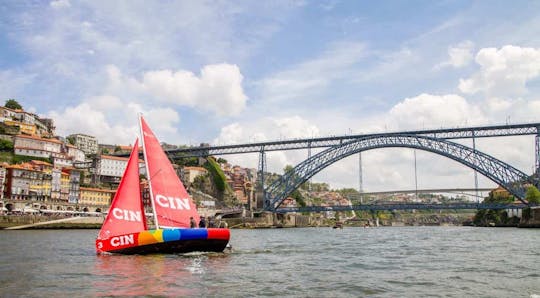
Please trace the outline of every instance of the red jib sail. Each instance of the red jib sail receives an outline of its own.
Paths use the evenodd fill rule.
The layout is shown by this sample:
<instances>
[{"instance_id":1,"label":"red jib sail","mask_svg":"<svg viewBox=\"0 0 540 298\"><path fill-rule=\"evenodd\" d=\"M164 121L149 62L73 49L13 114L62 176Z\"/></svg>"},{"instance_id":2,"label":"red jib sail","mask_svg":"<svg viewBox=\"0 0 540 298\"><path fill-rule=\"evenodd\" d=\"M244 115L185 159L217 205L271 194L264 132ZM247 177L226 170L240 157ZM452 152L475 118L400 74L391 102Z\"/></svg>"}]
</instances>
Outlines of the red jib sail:
<instances>
[{"instance_id":1,"label":"red jib sail","mask_svg":"<svg viewBox=\"0 0 540 298\"><path fill-rule=\"evenodd\" d=\"M156 217L156 228L190 228L190 217L194 218L197 223L199 220L199 215L193 202L175 171L171 163L160 145L158 140L148 126L142 116L140 118L141 132L143 140L143 148L147 170L147 176L149 180L150 192Z\"/></svg>"},{"instance_id":2,"label":"red jib sail","mask_svg":"<svg viewBox=\"0 0 540 298\"><path fill-rule=\"evenodd\" d=\"M106 239L119 235L143 231L147 229L146 222L140 188L139 177L138 138L134 145L128 161L128 163L119 186L112 202L105 220L99 233L98 239Z\"/></svg>"}]
</instances>

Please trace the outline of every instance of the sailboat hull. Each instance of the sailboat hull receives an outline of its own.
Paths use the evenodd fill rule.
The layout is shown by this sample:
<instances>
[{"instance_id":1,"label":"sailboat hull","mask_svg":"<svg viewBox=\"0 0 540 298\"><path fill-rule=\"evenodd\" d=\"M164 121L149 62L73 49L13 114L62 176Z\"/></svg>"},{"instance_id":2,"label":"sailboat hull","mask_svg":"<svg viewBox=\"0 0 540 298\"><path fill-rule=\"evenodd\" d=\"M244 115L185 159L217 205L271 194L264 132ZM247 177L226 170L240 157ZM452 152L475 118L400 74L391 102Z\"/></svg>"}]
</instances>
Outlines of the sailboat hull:
<instances>
[{"instance_id":1,"label":"sailboat hull","mask_svg":"<svg viewBox=\"0 0 540 298\"><path fill-rule=\"evenodd\" d=\"M218 228L210 228L208 229L165 229L149 230L136 233L121 235L105 239L100 239L96 240L96 249L98 253L139 254L172 253L205 252L223 252L229 242L230 232L228 229Z\"/></svg>"}]
</instances>

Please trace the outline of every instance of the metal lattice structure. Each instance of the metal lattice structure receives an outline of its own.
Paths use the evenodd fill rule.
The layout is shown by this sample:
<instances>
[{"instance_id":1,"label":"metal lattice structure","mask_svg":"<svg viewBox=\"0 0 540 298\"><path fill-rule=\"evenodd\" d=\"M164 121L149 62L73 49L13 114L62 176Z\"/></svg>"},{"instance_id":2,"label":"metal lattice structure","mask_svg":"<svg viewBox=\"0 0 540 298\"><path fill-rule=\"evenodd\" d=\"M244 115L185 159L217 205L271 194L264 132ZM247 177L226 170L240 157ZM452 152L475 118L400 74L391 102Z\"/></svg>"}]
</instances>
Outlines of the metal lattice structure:
<instances>
[{"instance_id":1,"label":"metal lattice structure","mask_svg":"<svg viewBox=\"0 0 540 298\"><path fill-rule=\"evenodd\" d=\"M382 134L370 136L339 145L334 146L323 151L302 162L266 188L264 200L264 209L270 211L276 211L286 197L303 183L328 166L348 156L364 151L381 148L396 147L404 147L428 151L454 160L477 171L494 182L500 185L524 203L525 189L524 183L531 183L528 175L506 163L479 151L457 143L429 136L422 136L414 134Z\"/></svg>"},{"instance_id":2,"label":"metal lattice structure","mask_svg":"<svg viewBox=\"0 0 540 298\"><path fill-rule=\"evenodd\" d=\"M384 211L407 210L456 210L460 209L471 210L486 210L488 209L493 210L522 209L529 206L522 204L512 204L496 203L488 204L466 203L439 204L419 203L413 203L401 204L397 203L395 204L380 204L358 205L326 206L293 207L287 207L279 208L274 211L277 213L302 212L325 212L348 211L354 210L369 211Z\"/></svg>"},{"instance_id":3,"label":"metal lattice structure","mask_svg":"<svg viewBox=\"0 0 540 298\"><path fill-rule=\"evenodd\" d=\"M456 139L479 138L509 136L536 135L540 135L540 123L532 123L528 124L522 124L460 128L425 130L398 132L392 132L373 134L364 134L311 138L252 143L218 146L214 146L196 147L177 149L167 151L170 157L174 159L179 159L187 157L194 157L216 155L254 153L274 151L293 150L313 148L326 148L343 145L350 142L372 137L385 136L414 135L443 139ZM537 157L537 163L540 167L540 159Z\"/></svg>"}]
</instances>

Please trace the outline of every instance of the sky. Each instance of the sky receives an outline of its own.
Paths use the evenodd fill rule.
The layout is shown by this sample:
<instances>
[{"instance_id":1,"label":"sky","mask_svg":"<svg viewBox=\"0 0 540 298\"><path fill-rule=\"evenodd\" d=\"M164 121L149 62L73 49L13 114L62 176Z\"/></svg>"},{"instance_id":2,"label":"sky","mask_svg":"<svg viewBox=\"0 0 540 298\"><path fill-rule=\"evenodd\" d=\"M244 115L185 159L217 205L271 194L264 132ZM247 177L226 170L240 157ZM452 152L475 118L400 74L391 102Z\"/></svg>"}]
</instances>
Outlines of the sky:
<instances>
[{"instance_id":1,"label":"sky","mask_svg":"<svg viewBox=\"0 0 540 298\"><path fill-rule=\"evenodd\" d=\"M68 0L40 1L8 0L0 2L0 93L5 99L14 98L28 111L54 119L58 136L81 133L97 136L100 143L132 145L137 135L137 114L142 113L160 140L172 144L198 145L203 142L218 145L325 136L410 130L540 122L540 1L184 1L72 1ZM474 171L446 158L421 151L416 152L416 183L413 149L379 149L362 153L363 191L443 187L474 187ZM534 136L476 140L477 148L506 162L527 173L534 170ZM334 188L359 188L359 167L357 154L337 162L314 177L314 182L327 182ZM280 174L286 165L295 165L307 157L307 150L267 153L269 170ZM257 168L258 154L223 156L235 165ZM480 187L491 187L496 185L479 176ZM462 140L463 144L472 146L471 140Z\"/></svg>"}]
</instances>

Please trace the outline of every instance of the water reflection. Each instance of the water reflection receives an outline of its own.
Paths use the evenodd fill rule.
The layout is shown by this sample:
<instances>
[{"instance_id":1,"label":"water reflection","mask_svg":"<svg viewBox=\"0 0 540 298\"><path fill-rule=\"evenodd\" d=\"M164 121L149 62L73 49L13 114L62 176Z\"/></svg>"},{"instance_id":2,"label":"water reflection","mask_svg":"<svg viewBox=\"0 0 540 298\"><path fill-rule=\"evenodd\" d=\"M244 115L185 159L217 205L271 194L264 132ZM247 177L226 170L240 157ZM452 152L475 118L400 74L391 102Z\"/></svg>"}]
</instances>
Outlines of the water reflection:
<instances>
[{"instance_id":1,"label":"water reflection","mask_svg":"<svg viewBox=\"0 0 540 298\"><path fill-rule=\"evenodd\" d=\"M106 296L139 296L144 295L180 297L198 295L205 290L197 286L204 280L204 276L211 266L212 271L219 270L225 266L228 258L220 257L216 258L216 254L191 254L187 255L149 255L145 256L103 255L97 256L93 272L95 276L93 289L97 295Z\"/></svg>"}]
</instances>

